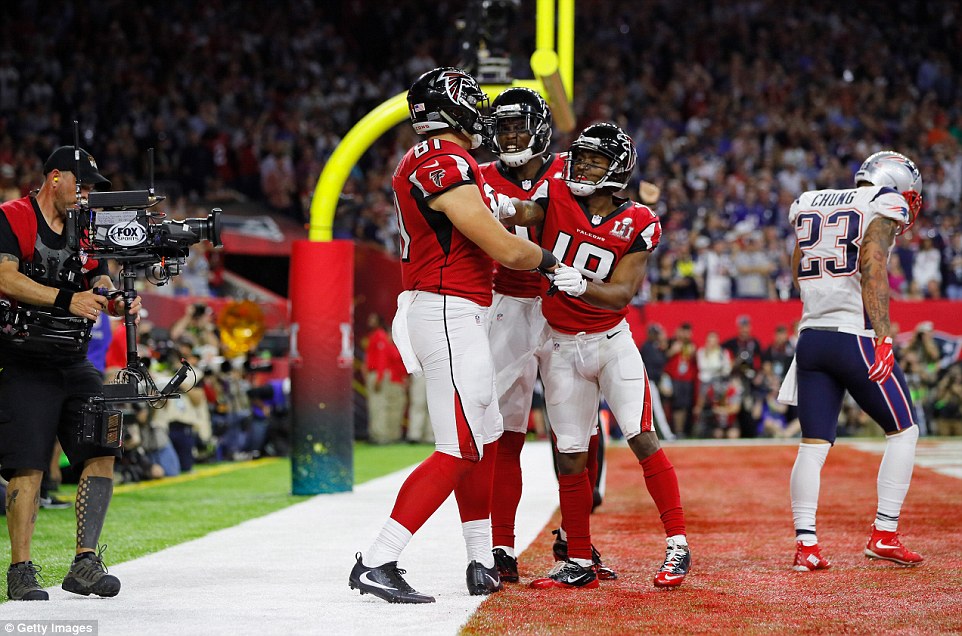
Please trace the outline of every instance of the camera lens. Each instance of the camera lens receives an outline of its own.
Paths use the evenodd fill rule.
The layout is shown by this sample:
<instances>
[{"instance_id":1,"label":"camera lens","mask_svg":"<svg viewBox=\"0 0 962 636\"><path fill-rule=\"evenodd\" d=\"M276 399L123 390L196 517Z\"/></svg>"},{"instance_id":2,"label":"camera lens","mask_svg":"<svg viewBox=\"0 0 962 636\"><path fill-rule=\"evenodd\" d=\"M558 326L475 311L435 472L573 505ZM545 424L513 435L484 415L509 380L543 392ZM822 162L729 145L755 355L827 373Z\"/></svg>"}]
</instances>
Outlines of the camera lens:
<instances>
[{"instance_id":1,"label":"camera lens","mask_svg":"<svg viewBox=\"0 0 962 636\"><path fill-rule=\"evenodd\" d=\"M218 247L222 245L220 238L221 224L220 219L221 209L215 208L207 217L202 219L196 218L187 219L182 223L196 236L198 241L205 240L209 241L213 246Z\"/></svg>"}]
</instances>

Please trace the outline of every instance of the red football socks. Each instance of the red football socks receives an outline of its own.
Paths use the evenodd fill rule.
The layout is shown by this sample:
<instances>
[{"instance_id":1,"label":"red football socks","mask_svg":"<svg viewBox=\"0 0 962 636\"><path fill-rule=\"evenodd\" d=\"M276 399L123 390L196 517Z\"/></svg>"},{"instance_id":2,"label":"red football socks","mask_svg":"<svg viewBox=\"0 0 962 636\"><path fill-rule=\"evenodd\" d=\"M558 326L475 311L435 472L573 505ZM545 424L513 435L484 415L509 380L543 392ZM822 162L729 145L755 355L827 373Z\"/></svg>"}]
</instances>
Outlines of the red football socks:
<instances>
[{"instance_id":1,"label":"red football socks","mask_svg":"<svg viewBox=\"0 0 962 636\"><path fill-rule=\"evenodd\" d=\"M482 459L463 475L454 490L462 523L481 519L488 520L491 509L491 497L495 463L497 457L498 441L484 445Z\"/></svg>"},{"instance_id":2,"label":"red football socks","mask_svg":"<svg viewBox=\"0 0 962 636\"><path fill-rule=\"evenodd\" d=\"M568 559L574 558L591 560L590 515L592 504L592 490L588 478L588 472L586 470L574 475L558 475L560 507L568 543Z\"/></svg>"},{"instance_id":3,"label":"red football socks","mask_svg":"<svg viewBox=\"0 0 962 636\"><path fill-rule=\"evenodd\" d=\"M598 482L599 466L598 451L601 432L597 431L594 435L592 435L589 442L587 462L586 469L587 467L590 489L594 490L595 486Z\"/></svg>"},{"instance_id":4,"label":"red football socks","mask_svg":"<svg viewBox=\"0 0 962 636\"><path fill-rule=\"evenodd\" d=\"M465 474L469 473L476 463L436 451L422 462L403 483L390 517L402 525L413 534L418 530L443 503L455 488Z\"/></svg>"},{"instance_id":5,"label":"red football socks","mask_svg":"<svg viewBox=\"0 0 962 636\"><path fill-rule=\"evenodd\" d=\"M676 473L672 464L661 448L657 452L639 462L643 468L647 488L659 511L667 536L686 535L684 516Z\"/></svg>"},{"instance_id":6,"label":"red football socks","mask_svg":"<svg viewBox=\"0 0 962 636\"><path fill-rule=\"evenodd\" d=\"M521 433L505 431L498 442L498 447L492 495L491 516L493 545L514 547L516 514L522 493L522 474L520 457L526 434Z\"/></svg>"}]
</instances>

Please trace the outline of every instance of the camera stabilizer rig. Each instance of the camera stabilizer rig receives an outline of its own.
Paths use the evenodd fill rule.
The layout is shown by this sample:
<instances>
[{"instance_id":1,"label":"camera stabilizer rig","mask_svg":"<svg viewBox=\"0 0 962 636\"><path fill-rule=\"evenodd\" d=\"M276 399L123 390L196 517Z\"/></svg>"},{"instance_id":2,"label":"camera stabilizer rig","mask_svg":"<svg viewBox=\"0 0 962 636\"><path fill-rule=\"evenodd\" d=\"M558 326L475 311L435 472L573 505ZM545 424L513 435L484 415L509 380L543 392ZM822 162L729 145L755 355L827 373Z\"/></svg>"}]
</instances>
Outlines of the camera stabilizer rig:
<instances>
[{"instance_id":1,"label":"camera stabilizer rig","mask_svg":"<svg viewBox=\"0 0 962 636\"><path fill-rule=\"evenodd\" d=\"M166 399L180 397L175 392L193 370L186 361L163 389L158 390L145 363L138 357L136 316L128 310L136 298L135 282L138 271L144 271L147 281L160 286L179 274L192 245L204 240L220 247L220 209L215 208L206 218L189 218L182 221L166 220L165 214L149 210L166 198L155 194L153 182L153 149L149 149L149 188L141 191L91 192L86 200L82 196L80 178L77 179L75 207L68 209L64 232L68 248L77 255L68 258L55 278L60 282L77 283L80 265L88 259L113 259L121 264L121 289L98 288L93 291L110 299L122 298L125 303L126 366L120 370L115 381L105 384L103 394L89 397L82 408L82 429L79 435L81 441L114 448L122 446L122 411L111 407L125 403L145 402L152 407L160 406ZM28 350L75 352L83 351L90 337L93 321L42 307L27 306L0 299L0 337ZM76 162L75 175L81 175L78 125L75 121L74 157Z\"/></svg>"},{"instance_id":2,"label":"camera stabilizer rig","mask_svg":"<svg viewBox=\"0 0 962 636\"><path fill-rule=\"evenodd\" d=\"M111 299L122 298L127 309L124 318L128 362L113 382L105 384L103 396L90 397L83 407L82 441L118 448L122 443L122 411L108 406L122 403L143 402L155 407L168 398L179 398L176 390L193 370L184 358L180 368L163 389L158 390L147 367L138 355L136 318L128 309L136 298L135 283L138 271L144 271L147 281L161 286L180 273L191 246L205 239L216 247L220 246L220 209L216 208L205 218L189 218L182 221L165 220L165 214L148 211L165 198L155 194L153 184L153 150L149 149L150 185L146 191L91 192L85 202L78 197L79 205L67 211L66 232L68 247L85 253L90 258L115 260L121 264L121 289L109 291L101 288L94 291Z\"/></svg>"}]
</instances>

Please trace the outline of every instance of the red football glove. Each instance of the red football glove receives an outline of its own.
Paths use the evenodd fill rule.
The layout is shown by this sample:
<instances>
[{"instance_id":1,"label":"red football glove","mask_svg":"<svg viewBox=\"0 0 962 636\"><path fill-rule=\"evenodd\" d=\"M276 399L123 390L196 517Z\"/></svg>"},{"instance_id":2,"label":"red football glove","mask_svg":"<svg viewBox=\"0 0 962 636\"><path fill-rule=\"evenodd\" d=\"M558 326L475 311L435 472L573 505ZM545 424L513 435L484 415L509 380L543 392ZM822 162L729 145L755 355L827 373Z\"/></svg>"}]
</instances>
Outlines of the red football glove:
<instances>
[{"instance_id":1,"label":"red football glove","mask_svg":"<svg viewBox=\"0 0 962 636\"><path fill-rule=\"evenodd\" d=\"M875 361L868 371L868 376L870 380L880 384L884 383L890 376L893 370L895 361L892 347L893 343L892 337L885 337L883 338L877 338L875 342Z\"/></svg>"}]
</instances>

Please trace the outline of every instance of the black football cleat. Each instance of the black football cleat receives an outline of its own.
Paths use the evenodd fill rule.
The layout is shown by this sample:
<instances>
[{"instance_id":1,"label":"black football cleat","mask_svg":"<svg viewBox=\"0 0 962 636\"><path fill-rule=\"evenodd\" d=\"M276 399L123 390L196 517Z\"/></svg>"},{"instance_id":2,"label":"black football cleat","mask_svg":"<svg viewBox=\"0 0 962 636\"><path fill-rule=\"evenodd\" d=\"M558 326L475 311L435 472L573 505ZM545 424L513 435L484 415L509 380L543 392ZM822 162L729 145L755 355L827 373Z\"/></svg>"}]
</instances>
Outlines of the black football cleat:
<instances>
[{"instance_id":1,"label":"black football cleat","mask_svg":"<svg viewBox=\"0 0 962 636\"><path fill-rule=\"evenodd\" d=\"M567 541L561 537L561 529L559 528L551 531L555 538L552 548L553 556L555 561L566 561L568 557L568 552Z\"/></svg>"},{"instance_id":2,"label":"black football cleat","mask_svg":"<svg viewBox=\"0 0 962 636\"><path fill-rule=\"evenodd\" d=\"M593 568L585 567L570 561L558 561L546 577L535 579L530 583L530 587L537 589L573 589L577 588L588 589L597 588L599 584L597 576Z\"/></svg>"},{"instance_id":3,"label":"black football cleat","mask_svg":"<svg viewBox=\"0 0 962 636\"><path fill-rule=\"evenodd\" d=\"M614 580L618 578L617 573L611 568L604 564L599 551L593 545L591 546L593 567L599 580ZM556 529L551 532L556 536L552 549L555 561L566 561L568 558L568 550L567 541L561 538L560 529Z\"/></svg>"},{"instance_id":4,"label":"black football cleat","mask_svg":"<svg viewBox=\"0 0 962 636\"><path fill-rule=\"evenodd\" d=\"M593 566L599 580L614 580L618 578L618 574L614 570L603 563L601 557L600 553L593 545L591 546Z\"/></svg>"},{"instance_id":5,"label":"black football cleat","mask_svg":"<svg viewBox=\"0 0 962 636\"><path fill-rule=\"evenodd\" d=\"M508 555L502 548L497 548L492 551L494 556L495 564L497 568L502 582L513 583L517 583L519 580L518 566L517 559Z\"/></svg>"},{"instance_id":6,"label":"black football cleat","mask_svg":"<svg viewBox=\"0 0 962 636\"><path fill-rule=\"evenodd\" d=\"M468 590L470 595L486 595L503 590L503 586L497 566L491 568L487 568L477 561L471 561L467 567L466 574L466 581Z\"/></svg>"},{"instance_id":7,"label":"black football cleat","mask_svg":"<svg viewBox=\"0 0 962 636\"><path fill-rule=\"evenodd\" d=\"M362 595L369 593L390 603L435 603L434 597L423 594L415 590L406 582L402 576L406 571L398 568L396 560L371 569L363 565L361 552L357 552L356 557L357 561L349 577L349 588L359 590Z\"/></svg>"}]
</instances>

